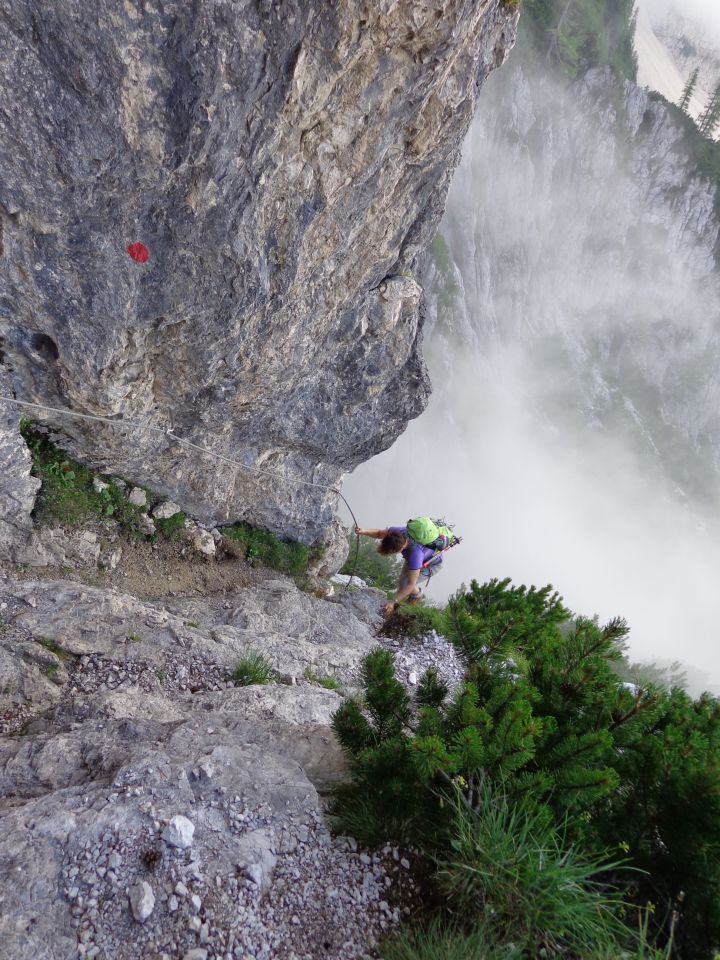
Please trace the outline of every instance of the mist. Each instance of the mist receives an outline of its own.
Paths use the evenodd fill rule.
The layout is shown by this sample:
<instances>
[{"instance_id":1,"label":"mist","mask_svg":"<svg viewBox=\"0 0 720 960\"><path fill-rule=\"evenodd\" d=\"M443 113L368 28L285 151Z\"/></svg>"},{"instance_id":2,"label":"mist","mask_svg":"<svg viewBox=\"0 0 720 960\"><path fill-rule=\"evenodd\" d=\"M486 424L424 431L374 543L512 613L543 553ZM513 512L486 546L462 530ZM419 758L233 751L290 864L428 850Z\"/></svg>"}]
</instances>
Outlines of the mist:
<instances>
[{"instance_id":1,"label":"mist","mask_svg":"<svg viewBox=\"0 0 720 960\"><path fill-rule=\"evenodd\" d=\"M720 40L720 7L716 0L638 0L638 7L649 15L651 21L655 23L661 21L667 13L671 12L695 22L705 30L710 31Z\"/></svg>"},{"instance_id":2,"label":"mist","mask_svg":"<svg viewBox=\"0 0 720 960\"><path fill-rule=\"evenodd\" d=\"M429 598L441 602L464 582L509 576L516 583L554 585L574 612L606 620L623 615L631 625L629 658L651 663L679 659L690 668L692 693L720 688L717 510L720 391L717 330L720 301L712 251L718 230L710 216L688 218L688 203L704 210L707 198L700 191L679 203L662 199L662 181L677 179L676 156L666 143L668 160L645 159L619 148L607 103L592 83L570 90L518 67L502 69L488 81L451 191L441 231L451 265L430 264L426 278L433 319L424 345L435 393L428 409L389 450L357 469L344 488L362 526L401 524L416 514L445 517L465 540L447 555L442 573L430 582Z\"/></svg>"}]
</instances>

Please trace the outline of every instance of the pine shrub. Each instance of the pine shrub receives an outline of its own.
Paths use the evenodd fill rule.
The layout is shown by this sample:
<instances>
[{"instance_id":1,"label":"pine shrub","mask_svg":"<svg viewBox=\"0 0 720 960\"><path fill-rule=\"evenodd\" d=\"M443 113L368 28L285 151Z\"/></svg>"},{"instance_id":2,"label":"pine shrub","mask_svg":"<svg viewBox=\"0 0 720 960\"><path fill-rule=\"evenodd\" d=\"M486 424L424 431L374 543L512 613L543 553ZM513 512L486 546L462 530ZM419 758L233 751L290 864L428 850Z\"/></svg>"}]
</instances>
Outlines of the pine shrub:
<instances>
[{"instance_id":1,"label":"pine shrub","mask_svg":"<svg viewBox=\"0 0 720 960\"><path fill-rule=\"evenodd\" d=\"M606 881L638 908L654 902L651 931L660 946L679 943L683 960L708 960L720 942L720 701L707 695L694 702L684 691L625 685L615 671L625 649L627 626L619 617L602 627L596 621L571 615L552 588L512 587L509 580L480 584L474 582L450 600L445 610L432 613L436 627L453 643L465 667L464 681L451 694L430 670L423 677L412 700L395 676L393 655L379 648L366 658L363 669L364 699L344 703L332 721L349 760L353 780L338 789L333 810L340 826L367 842L393 840L414 844L434 858L453 844L453 804L458 796L469 816L479 814L488 788L526 811L535 806L563 827L567 845L596 864L608 849L621 845L632 872L606 868Z\"/></svg>"}]
</instances>

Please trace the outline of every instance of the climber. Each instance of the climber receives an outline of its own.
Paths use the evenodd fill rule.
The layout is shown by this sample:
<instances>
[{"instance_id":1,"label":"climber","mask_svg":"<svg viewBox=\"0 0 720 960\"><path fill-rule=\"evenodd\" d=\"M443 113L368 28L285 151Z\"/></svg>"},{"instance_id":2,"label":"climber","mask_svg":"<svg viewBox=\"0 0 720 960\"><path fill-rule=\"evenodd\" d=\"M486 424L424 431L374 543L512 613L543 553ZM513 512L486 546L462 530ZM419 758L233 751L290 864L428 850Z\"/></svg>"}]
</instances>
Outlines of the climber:
<instances>
[{"instance_id":1,"label":"climber","mask_svg":"<svg viewBox=\"0 0 720 960\"><path fill-rule=\"evenodd\" d=\"M363 529L355 526L355 535L372 537L381 541L377 549L380 554L386 556L401 553L404 559L404 565L399 579L397 592L394 601L389 601L383 608L383 616L389 616L398 604L404 601L417 602L422 596L421 579L428 580L442 562L442 553L433 545L423 545L409 536L407 527L390 527L383 529Z\"/></svg>"}]
</instances>

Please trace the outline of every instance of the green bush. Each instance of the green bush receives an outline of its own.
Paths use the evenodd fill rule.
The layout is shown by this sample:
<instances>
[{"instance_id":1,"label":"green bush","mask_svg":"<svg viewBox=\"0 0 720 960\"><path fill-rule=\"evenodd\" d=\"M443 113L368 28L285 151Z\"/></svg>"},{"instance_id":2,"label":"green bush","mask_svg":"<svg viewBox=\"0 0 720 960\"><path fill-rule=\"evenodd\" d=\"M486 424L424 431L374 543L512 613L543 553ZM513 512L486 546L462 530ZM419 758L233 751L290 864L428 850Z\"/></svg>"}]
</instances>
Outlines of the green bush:
<instances>
[{"instance_id":1,"label":"green bush","mask_svg":"<svg viewBox=\"0 0 720 960\"><path fill-rule=\"evenodd\" d=\"M251 648L239 662L230 677L236 686L259 685L267 684L272 677L273 669L269 661L259 652Z\"/></svg>"},{"instance_id":2,"label":"green bush","mask_svg":"<svg viewBox=\"0 0 720 960\"><path fill-rule=\"evenodd\" d=\"M443 610L432 613L440 632L452 642L466 667L464 680L451 697L431 670L423 678L412 701L395 676L393 656L380 648L363 661L363 700L345 702L332 721L348 757L353 780L337 789L333 811L337 824L368 842L390 839L413 844L435 857L448 847L452 831L452 805L457 792L469 812L481 810L485 787L499 792L514 804L536 804L566 826L568 844L594 862L614 845L621 844L630 865L648 874L608 871L607 882L641 908L651 899L658 908L651 921L651 933L661 947L669 942L672 913L680 911L673 939L681 945L683 960L706 960L720 941L720 701L707 695L695 702L680 690L627 689L612 669L623 656L627 626L618 618L601 628L595 621L572 616L551 588L512 587L507 579L461 590Z\"/></svg>"},{"instance_id":3,"label":"green bush","mask_svg":"<svg viewBox=\"0 0 720 960\"><path fill-rule=\"evenodd\" d=\"M301 576L306 572L311 553L310 548L299 542L284 542L270 532L252 527L247 524L238 524L224 529L223 534L242 546L244 550L245 558L251 563L256 562L293 576Z\"/></svg>"},{"instance_id":4,"label":"green bush","mask_svg":"<svg viewBox=\"0 0 720 960\"><path fill-rule=\"evenodd\" d=\"M359 547L355 533L349 530L348 535L349 551L348 558L339 572L346 575L353 575L359 577L369 585L385 592L393 591L397 586L399 576L402 569L402 562L395 556L383 556L377 552L378 541L364 537L359 538Z\"/></svg>"}]
</instances>

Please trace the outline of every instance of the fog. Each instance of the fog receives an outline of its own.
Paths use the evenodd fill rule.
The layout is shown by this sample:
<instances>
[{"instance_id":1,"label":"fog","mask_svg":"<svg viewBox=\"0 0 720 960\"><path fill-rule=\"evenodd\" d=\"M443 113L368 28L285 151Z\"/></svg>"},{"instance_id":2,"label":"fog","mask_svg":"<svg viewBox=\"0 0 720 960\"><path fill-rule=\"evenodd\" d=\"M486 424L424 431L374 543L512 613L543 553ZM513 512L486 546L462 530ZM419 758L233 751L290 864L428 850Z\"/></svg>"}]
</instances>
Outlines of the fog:
<instances>
[{"instance_id":1,"label":"fog","mask_svg":"<svg viewBox=\"0 0 720 960\"><path fill-rule=\"evenodd\" d=\"M696 21L703 29L710 31L720 39L720 4L715 0L638 0L638 7L647 12L653 22L658 22L670 11L686 18Z\"/></svg>"},{"instance_id":2,"label":"fog","mask_svg":"<svg viewBox=\"0 0 720 960\"><path fill-rule=\"evenodd\" d=\"M424 347L435 391L429 408L393 446L348 477L344 491L363 526L398 524L420 514L446 517L465 541L447 554L443 572L431 581L429 598L441 602L463 582L508 576L516 583L553 584L573 612L600 617L625 616L631 627L629 657L651 663L678 659L699 675L692 692L720 687L717 514L720 390L717 358L720 303L708 239L697 217L662 204L655 188L668 172L626 159L595 121L599 110L576 103L577 94L503 68L489 80L441 228L455 266L453 303L449 303L447 279L430 270L428 286L435 317ZM523 105L539 119L522 130Z\"/></svg>"}]
</instances>

